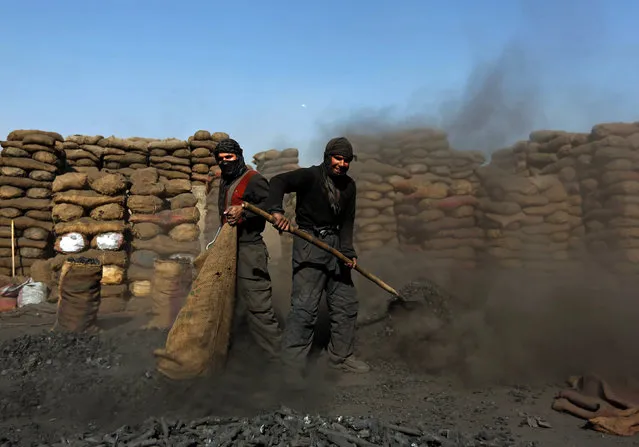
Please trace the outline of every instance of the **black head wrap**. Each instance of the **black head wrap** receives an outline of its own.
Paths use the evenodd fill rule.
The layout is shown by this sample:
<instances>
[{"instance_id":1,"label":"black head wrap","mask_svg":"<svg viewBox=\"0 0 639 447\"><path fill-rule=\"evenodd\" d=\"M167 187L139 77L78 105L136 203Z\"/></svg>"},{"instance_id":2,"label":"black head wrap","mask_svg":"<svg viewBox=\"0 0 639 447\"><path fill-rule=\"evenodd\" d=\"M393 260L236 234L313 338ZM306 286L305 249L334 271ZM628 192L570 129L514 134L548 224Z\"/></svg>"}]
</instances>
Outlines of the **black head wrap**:
<instances>
[{"instance_id":1,"label":"black head wrap","mask_svg":"<svg viewBox=\"0 0 639 447\"><path fill-rule=\"evenodd\" d=\"M336 179L333 175L330 169L330 164L331 156L338 155L343 156L347 161L351 161L354 158L352 145L348 139L344 137L337 137L330 140L325 147L324 156L324 161L322 165L323 181L325 189L328 195L329 201L334 214L339 216L341 209L339 201L340 197L340 193L335 184Z\"/></svg>"},{"instance_id":2,"label":"black head wrap","mask_svg":"<svg viewBox=\"0 0 639 447\"><path fill-rule=\"evenodd\" d=\"M229 182L241 175L246 169L246 165L243 156L243 150L236 140L230 138L220 141L214 150L214 155L220 168L223 180ZM225 161L219 159L219 153L231 153L237 155L237 159L233 161Z\"/></svg>"},{"instance_id":3,"label":"black head wrap","mask_svg":"<svg viewBox=\"0 0 639 447\"><path fill-rule=\"evenodd\" d=\"M348 139L344 137L337 137L332 139L327 143L324 154L325 158L325 161L328 161L332 155L339 155L343 156L346 160L351 161L354 157L353 153L353 149L352 145Z\"/></svg>"}]
</instances>

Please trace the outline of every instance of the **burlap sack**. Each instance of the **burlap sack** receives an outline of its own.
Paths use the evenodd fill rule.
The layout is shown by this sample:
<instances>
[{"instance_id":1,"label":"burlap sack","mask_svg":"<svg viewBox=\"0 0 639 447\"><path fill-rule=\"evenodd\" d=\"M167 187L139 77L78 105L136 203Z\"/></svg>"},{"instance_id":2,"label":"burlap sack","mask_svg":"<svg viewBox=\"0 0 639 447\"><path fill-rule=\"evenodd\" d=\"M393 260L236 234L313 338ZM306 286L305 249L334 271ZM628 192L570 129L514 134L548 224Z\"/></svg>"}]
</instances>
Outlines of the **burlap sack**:
<instances>
[{"instance_id":1,"label":"burlap sack","mask_svg":"<svg viewBox=\"0 0 639 447\"><path fill-rule=\"evenodd\" d=\"M183 259L173 260L174 259L162 260L158 259L154 261L154 275L152 281L152 302L153 300L152 312L153 316L146 328L170 328L183 305L187 294L191 285L192 271L191 264Z\"/></svg>"},{"instance_id":2,"label":"burlap sack","mask_svg":"<svg viewBox=\"0 0 639 447\"><path fill-rule=\"evenodd\" d=\"M227 354L235 301L237 246L237 228L224 224L215 243L209 250L197 277L194 281L186 301L168 335L165 348L154 351L156 358L158 371L171 379L178 380L190 379L218 370L225 365Z\"/></svg>"},{"instance_id":3,"label":"burlap sack","mask_svg":"<svg viewBox=\"0 0 639 447\"><path fill-rule=\"evenodd\" d=\"M77 258L69 258L62 266L58 288L58 300L57 319L53 327L53 331L76 332L92 332L98 329L95 325L100 304L101 294L102 265L96 258L89 258L79 257Z\"/></svg>"}]
</instances>

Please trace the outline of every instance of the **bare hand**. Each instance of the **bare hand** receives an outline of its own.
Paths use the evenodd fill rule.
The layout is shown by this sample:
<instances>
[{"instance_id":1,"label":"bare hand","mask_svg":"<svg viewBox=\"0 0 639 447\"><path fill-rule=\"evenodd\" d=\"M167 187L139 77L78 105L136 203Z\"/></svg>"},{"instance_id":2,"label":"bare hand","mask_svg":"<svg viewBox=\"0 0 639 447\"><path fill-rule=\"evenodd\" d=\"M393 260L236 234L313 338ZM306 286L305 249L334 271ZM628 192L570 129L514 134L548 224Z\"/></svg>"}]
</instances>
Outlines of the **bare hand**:
<instances>
[{"instance_id":1,"label":"bare hand","mask_svg":"<svg viewBox=\"0 0 639 447\"><path fill-rule=\"evenodd\" d=\"M357 258L353 258L351 262L346 263L346 264L349 268L354 269L356 267L357 263Z\"/></svg>"},{"instance_id":2,"label":"bare hand","mask_svg":"<svg viewBox=\"0 0 639 447\"><path fill-rule=\"evenodd\" d=\"M284 231L289 231L290 229L290 222L283 214L279 213L273 213L274 221L273 226L281 232Z\"/></svg>"},{"instance_id":3,"label":"bare hand","mask_svg":"<svg viewBox=\"0 0 639 447\"><path fill-rule=\"evenodd\" d=\"M227 222L232 226L236 225L242 217L243 212L243 208L240 204L228 207L225 212Z\"/></svg>"}]
</instances>

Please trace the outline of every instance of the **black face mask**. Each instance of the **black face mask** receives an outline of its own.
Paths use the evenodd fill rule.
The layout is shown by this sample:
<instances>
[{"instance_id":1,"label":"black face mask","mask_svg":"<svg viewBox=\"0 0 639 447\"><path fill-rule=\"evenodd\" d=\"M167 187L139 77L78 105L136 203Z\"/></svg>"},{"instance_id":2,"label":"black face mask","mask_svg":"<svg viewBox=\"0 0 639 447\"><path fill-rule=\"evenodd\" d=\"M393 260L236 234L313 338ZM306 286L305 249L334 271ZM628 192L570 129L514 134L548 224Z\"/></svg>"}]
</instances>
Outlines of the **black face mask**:
<instances>
[{"instance_id":1,"label":"black face mask","mask_svg":"<svg viewBox=\"0 0 639 447\"><path fill-rule=\"evenodd\" d=\"M243 172L246 167L243 157L239 156L236 160L230 161L225 161L223 160L219 162L219 165L221 172L222 177L226 180L232 180L237 177Z\"/></svg>"}]
</instances>

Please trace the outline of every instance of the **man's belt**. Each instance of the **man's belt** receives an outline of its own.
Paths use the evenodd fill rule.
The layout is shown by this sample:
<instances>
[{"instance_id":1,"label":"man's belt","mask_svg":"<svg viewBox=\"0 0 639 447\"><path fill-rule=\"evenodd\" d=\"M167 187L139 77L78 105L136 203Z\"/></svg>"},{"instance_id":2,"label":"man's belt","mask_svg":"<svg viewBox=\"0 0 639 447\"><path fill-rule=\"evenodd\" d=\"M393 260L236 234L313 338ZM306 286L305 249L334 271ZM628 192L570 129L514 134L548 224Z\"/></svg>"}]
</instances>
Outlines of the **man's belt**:
<instances>
[{"instance_id":1,"label":"man's belt","mask_svg":"<svg viewBox=\"0 0 639 447\"><path fill-rule=\"evenodd\" d=\"M310 228L306 227L300 227L301 230L313 235L318 236L323 238L329 235L337 235L339 232L339 227L331 226L326 226L322 227L314 227Z\"/></svg>"}]
</instances>

